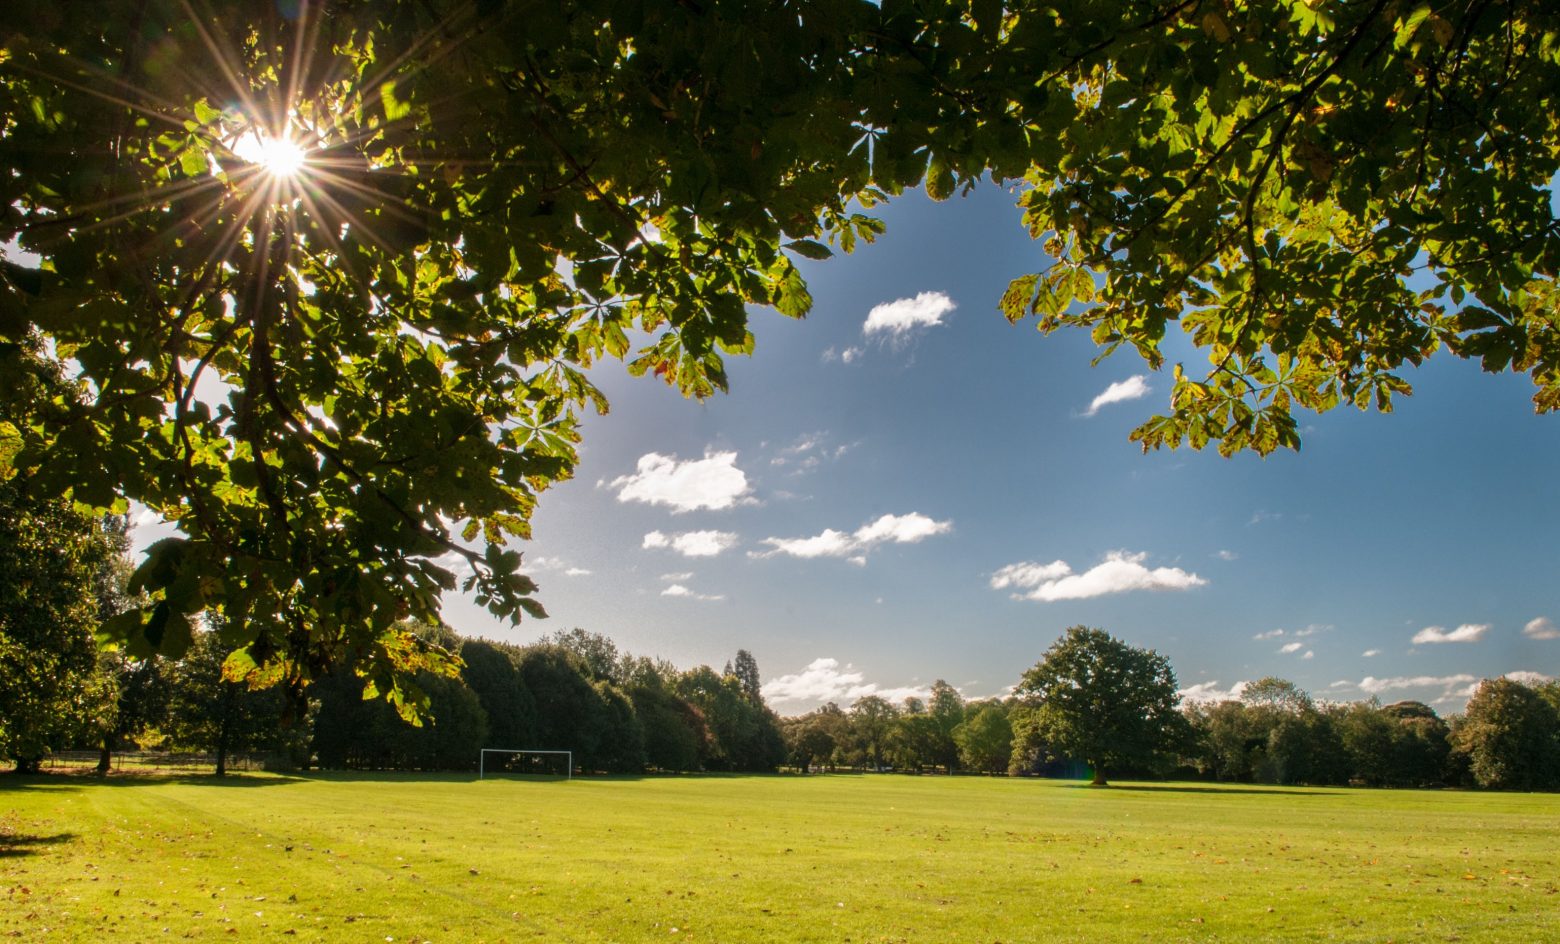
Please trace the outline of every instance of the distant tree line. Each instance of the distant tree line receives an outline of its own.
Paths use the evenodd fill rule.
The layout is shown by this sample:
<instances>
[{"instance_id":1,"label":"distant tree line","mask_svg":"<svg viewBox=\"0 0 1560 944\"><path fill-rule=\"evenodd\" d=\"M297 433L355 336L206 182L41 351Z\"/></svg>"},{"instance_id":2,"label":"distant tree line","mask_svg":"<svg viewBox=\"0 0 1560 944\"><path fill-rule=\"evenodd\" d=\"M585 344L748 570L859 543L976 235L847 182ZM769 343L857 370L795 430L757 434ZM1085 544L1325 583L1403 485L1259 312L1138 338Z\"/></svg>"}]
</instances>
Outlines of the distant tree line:
<instances>
[{"instance_id":1,"label":"distant tree line","mask_svg":"<svg viewBox=\"0 0 1560 944\"><path fill-rule=\"evenodd\" d=\"M1169 660L1085 626L1072 627L1026 672L1009 697L970 701L941 679L926 694L896 703L875 695L782 720L764 703L756 659L744 649L719 672L706 665L683 671L669 662L622 653L608 637L576 628L525 646L462 637L446 627L409 625L413 639L457 657L459 674L418 673L416 710L403 712L364 689L363 676L347 661L305 687L253 684L234 666L242 633L215 617L200 628L181 613L153 609L158 633L189 632L192 643L178 661L97 644L94 629L142 600L127 560L128 528L124 517L89 518L62 501L33 502L0 482L0 757L28 772L53 750L93 748L106 772L113 750L136 745L214 753L219 773L232 753L265 752L283 766L417 770L471 770L482 747L570 751L583 771L768 771L787 763L799 770L1088 774L1103 785L1107 773L1280 784L1447 785L1528 790L1560 789L1560 681L1531 685L1507 677L1481 682L1462 713L1443 718L1422 702L1319 702L1289 681L1268 677L1217 703L1181 703Z\"/></svg>"},{"instance_id":2,"label":"distant tree line","mask_svg":"<svg viewBox=\"0 0 1560 944\"><path fill-rule=\"evenodd\" d=\"M1074 626L1024 677L1010 697L965 702L947 682L935 682L929 699L911 697L898 704L870 695L843 709L833 703L782 722L791 764L803 771L836 769L1089 775L1103 784L1106 774L1190 778L1249 783L1355 785L1403 787L1448 786L1527 790L1560 790L1560 680L1531 685L1507 677L1482 681L1462 712L1444 719L1423 702L1319 702L1287 679L1266 678L1245 687L1236 699L1181 704L1167 659L1130 646L1098 630Z\"/></svg>"},{"instance_id":3,"label":"distant tree line","mask_svg":"<svg viewBox=\"0 0 1560 944\"><path fill-rule=\"evenodd\" d=\"M96 519L78 514L68 502L31 500L0 482L0 755L21 771L34 771L52 751L87 748L100 752L100 770L109 770L112 751L136 745L214 754L219 774L232 753L264 752L279 765L413 770L474 769L481 747L572 750L576 765L586 771L772 771L786 759L779 717L763 703L757 661L744 649L720 673L705 665L684 671L665 661L621 653L608 638L576 628L523 647L461 636L446 627L409 625L416 640L457 657L459 674L418 673L419 700L411 722L383 698L365 698L364 679L349 661L304 688L239 671L243 632L217 616L199 622L165 608L158 611L156 632L189 632L190 644L179 660L97 645L96 628L140 602L128 557L128 525L123 517Z\"/></svg>"},{"instance_id":4,"label":"distant tree line","mask_svg":"<svg viewBox=\"0 0 1560 944\"><path fill-rule=\"evenodd\" d=\"M417 633L458 656L464 664L457 678L423 673L415 680L428 699L424 723L410 726L383 700L363 698L361 680L349 672L338 672L312 687L311 741L315 763L328 768L418 769L470 769L481 748L569 750L582 770L625 773L646 771L772 771L785 760L779 718L762 702L756 661L745 649L720 673L705 665L684 671L666 661L620 653L610 638L580 629L559 632L527 647L459 636L448 629L423 626Z\"/></svg>"},{"instance_id":5,"label":"distant tree line","mask_svg":"<svg viewBox=\"0 0 1560 944\"><path fill-rule=\"evenodd\" d=\"M219 774L235 753L264 753L279 769L473 770L482 747L571 750L576 768L586 772L635 773L646 771L773 771L786 760L779 719L758 694L756 661L743 649L735 661L749 672L744 678L732 665L718 673L706 665L684 671L664 661L623 654L605 637L576 628L525 646L462 637L444 627L417 626L419 636L456 654L463 664L458 677L421 672L414 681L424 697L420 715L410 723L382 698L364 698L363 680L347 669L325 677L297 693L280 686L255 689L227 677L223 667L232 651L219 626L198 631L185 657L176 661L104 655L100 674L84 674L82 683L105 693L64 705L56 723L35 728L44 735L27 745L26 757L14 748L7 752L20 769L33 769L50 750L92 748L107 751L135 745L214 754Z\"/></svg>"}]
</instances>

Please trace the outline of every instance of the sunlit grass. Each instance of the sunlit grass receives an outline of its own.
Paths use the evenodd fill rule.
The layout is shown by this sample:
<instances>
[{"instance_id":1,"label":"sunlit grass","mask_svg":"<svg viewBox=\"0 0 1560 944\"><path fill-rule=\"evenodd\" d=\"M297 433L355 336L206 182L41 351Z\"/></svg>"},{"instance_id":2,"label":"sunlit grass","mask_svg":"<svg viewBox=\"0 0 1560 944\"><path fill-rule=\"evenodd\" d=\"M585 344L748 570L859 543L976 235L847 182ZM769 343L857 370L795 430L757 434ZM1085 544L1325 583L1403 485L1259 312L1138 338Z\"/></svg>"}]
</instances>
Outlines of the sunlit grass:
<instances>
[{"instance_id":1,"label":"sunlit grass","mask_svg":"<svg viewBox=\"0 0 1560 944\"><path fill-rule=\"evenodd\" d=\"M52 940L223 938L355 941L1074 941L1543 941L1560 920L1560 796L1124 785L1103 790L1049 781L882 776L710 777L527 783L386 775L289 780L253 774L222 785L209 779L99 783L88 777L0 780L0 932Z\"/></svg>"}]
</instances>

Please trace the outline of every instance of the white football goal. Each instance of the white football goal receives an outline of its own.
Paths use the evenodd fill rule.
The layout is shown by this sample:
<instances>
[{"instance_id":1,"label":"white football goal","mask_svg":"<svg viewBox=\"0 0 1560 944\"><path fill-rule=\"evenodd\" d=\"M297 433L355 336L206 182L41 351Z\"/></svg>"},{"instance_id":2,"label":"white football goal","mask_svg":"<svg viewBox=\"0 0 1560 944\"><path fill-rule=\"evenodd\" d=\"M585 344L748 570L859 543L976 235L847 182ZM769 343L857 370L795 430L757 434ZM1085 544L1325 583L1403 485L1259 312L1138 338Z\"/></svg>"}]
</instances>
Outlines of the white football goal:
<instances>
[{"instance_id":1,"label":"white football goal","mask_svg":"<svg viewBox=\"0 0 1560 944\"><path fill-rule=\"evenodd\" d=\"M572 751L559 750L509 749L482 748L479 754L479 779L484 779L489 773L549 777L560 777L565 780L572 779L573 762ZM490 759L489 754L496 755Z\"/></svg>"}]
</instances>

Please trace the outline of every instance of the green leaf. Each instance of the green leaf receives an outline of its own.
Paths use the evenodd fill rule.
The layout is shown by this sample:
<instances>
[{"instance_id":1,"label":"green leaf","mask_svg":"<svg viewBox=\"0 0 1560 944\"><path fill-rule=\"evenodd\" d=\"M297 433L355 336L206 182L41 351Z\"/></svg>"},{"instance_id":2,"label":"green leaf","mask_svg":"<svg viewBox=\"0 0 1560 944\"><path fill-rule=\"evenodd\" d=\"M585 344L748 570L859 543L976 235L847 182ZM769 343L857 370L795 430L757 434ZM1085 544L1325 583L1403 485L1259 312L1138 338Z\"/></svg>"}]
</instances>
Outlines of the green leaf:
<instances>
[{"instance_id":1,"label":"green leaf","mask_svg":"<svg viewBox=\"0 0 1560 944\"><path fill-rule=\"evenodd\" d=\"M784 248L792 251L806 258L816 260L825 260L831 258L834 252L825 245L813 240L795 240L784 244Z\"/></svg>"}]
</instances>

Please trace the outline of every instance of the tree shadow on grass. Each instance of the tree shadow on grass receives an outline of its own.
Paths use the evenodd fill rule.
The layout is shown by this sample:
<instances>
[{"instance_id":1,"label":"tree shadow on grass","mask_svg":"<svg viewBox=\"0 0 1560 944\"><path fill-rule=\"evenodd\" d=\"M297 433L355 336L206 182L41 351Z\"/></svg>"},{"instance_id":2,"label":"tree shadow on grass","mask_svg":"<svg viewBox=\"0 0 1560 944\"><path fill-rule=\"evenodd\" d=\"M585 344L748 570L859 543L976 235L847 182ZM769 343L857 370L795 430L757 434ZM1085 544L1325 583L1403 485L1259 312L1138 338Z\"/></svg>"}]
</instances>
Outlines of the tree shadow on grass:
<instances>
[{"instance_id":1,"label":"tree shadow on grass","mask_svg":"<svg viewBox=\"0 0 1560 944\"><path fill-rule=\"evenodd\" d=\"M105 775L89 770L63 772L48 772L19 775L14 773L0 774L0 794L14 790L34 789L69 792L90 788L125 788L172 784L182 784L229 788L246 788L275 786L304 782L304 778L290 775L270 774L231 773L219 778L213 773L201 773L115 772Z\"/></svg>"},{"instance_id":2,"label":"tree shadow on grass","mask_svg":"<svg viewBox=\"0 0 1560 944\"><path fill-rule=\"evenodd\" d=\"M196 785L210 787L240 789L279 786L305 782L307 778L294 775L230 772L221 778L213 773L179 773L173 774L116 772L106 776L94 773L78 775L78 779L85 784L97 786L130 787L166 784Z\"/></svg>"},{"instance_id":3,"label":"tree shadow on grass","mask_svg":"<svg viewBox=\"0 0 1560 944\"><path fill-rule=\"evenodd\" d=\"M1110 783L1102 792L1122 791L1233 795L1305 796L1338 796L1337 791L1281 786L1217 786L1128 784ZM1085 783L1080 787L1095 789Z\"/></svg>"},{"instance_id":4,"label":"tree shadow on grass","mask_svg":"<svg viewBox=\"0 0 1560 944\"><path fill-rule=\"evenodd\" d=\"M74 841L77 837L75 833L64 832L51 835L35 835L0 831L0 860L37 855L42 848Z\"/></svg>"}]
</instances>

